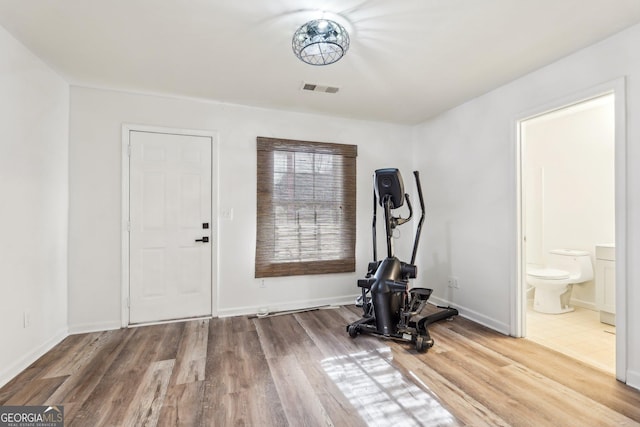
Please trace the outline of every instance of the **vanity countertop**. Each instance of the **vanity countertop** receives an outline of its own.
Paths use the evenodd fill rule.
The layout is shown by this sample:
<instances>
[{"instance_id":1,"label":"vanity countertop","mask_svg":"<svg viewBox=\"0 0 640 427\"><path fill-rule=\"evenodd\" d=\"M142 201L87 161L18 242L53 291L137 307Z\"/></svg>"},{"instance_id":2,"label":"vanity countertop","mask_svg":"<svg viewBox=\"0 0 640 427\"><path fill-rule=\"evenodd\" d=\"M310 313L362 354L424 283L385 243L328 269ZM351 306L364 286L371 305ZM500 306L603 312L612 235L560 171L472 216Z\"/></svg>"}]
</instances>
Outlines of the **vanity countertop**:
<instances>
[{"instance_id":1,"label":"vanity countertop","mask_svg":"<svg viewBox=\"0 0 640 427\"><path fill-rule=\"evenodd\" d=\"M596 259L610 260L615 261L615 244L597 244L596 247Z\"/></svg>"}]
</instances>

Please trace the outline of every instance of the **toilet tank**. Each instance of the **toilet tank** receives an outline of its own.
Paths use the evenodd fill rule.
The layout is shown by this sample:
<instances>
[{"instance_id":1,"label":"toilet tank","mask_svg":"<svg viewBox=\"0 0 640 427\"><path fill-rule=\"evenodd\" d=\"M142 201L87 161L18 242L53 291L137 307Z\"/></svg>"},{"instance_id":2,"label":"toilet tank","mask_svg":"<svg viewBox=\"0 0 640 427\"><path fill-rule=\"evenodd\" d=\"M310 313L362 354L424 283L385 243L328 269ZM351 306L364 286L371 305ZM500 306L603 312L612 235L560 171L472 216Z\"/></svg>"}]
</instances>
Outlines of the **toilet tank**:
<instances>
[{"instance_id":1,"label":"toilet tank","mask_svg":"<svg viewBox=\"0 0 640 427\"><path fill-rule=\"evenodd\" d=\"M575 279L578 284L579 283L589 281L593 279L594 275L593 265L591 259L591 254L587 251L568 249L557 249L549 251L549 266L568 271L572 279Z\"/></svg>"}]
</instances>

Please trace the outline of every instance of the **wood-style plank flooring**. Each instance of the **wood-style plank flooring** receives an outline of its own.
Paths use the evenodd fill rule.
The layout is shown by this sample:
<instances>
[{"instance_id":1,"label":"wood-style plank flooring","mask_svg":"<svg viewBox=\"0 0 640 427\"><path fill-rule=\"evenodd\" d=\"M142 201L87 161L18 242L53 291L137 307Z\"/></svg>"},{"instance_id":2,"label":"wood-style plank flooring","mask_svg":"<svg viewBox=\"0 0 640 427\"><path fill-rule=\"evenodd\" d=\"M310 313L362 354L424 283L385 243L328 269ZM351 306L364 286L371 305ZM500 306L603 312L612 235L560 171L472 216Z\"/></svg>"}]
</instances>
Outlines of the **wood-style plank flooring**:
<instances>
[{"instance_id":1,"label":"wood-style plank flooring","mask_svg":"<svg viewBox=\"0 0 640 427\"><path fill-rule=\"evenodd\" d=\"M526 340L506 337L460 317L430 326L436 345L421 355L407 345L367 336L349 337L344 326L359 317L359 310L352 306L256 319L241 317L184 322L69 336L0 390L0 405L64 405L66 426L403 426L640 426L640 393L616 381L611 375Z\"/></svg>"}]
</instances>

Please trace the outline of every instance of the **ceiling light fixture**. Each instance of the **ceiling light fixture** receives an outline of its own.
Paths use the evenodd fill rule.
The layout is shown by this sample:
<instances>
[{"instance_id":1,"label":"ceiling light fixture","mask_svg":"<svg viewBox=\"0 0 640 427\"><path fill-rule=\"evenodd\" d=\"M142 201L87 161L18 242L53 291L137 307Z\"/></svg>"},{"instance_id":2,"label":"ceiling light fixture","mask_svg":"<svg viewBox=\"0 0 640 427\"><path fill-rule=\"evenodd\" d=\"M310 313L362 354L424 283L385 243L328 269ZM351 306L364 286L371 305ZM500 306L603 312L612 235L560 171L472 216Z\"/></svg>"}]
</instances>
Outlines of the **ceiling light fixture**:
<instances>
[{"instance_id":1,"label":"ceiling light fixture","mask_svg":"<svg viewBox=\"0 0 640 427\"><path fill-rule=\"evenodd\" d=\"M326 19L319 19L310 21L301 26L293 35L292 46L294 54L301 60L306 63L313 65L328 65L337 61L343 57L348 50L350 41L349 35L343 26L334 21Z\"/></svg>"}]
</instances>

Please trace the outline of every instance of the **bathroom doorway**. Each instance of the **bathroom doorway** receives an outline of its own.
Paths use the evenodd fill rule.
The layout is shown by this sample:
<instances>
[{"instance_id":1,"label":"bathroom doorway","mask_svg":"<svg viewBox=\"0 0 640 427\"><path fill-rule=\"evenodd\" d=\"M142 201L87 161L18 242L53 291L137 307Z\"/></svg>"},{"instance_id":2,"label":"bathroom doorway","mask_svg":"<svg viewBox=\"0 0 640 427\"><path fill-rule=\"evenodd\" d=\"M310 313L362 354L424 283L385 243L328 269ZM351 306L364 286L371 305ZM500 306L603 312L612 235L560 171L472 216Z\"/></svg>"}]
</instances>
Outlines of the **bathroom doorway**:
<instances>
[{"instance_id":1,"label":"bathroom doorway","mask_svg":"<svg viewBox=\"0 0 640 427\"><path fill-rule=\"evenodd\" d=\"M619 325L616 332L616 306L609 301L616 295L615 261L615 246L617 233L616 226L622 216L617 210L625 202L616 196L619 176L616 169L620 162L619 141L615 138L619 125L616 115L616 90L609 90L550 108L518 122L519 138L520 219L519 226L521 240L519 272L520 284L521 336L617 375L622 381L626 360L616 353L624 343L625 325ZM562 304L568 303L572 310L565 313L552 314L540 312L532 307L536 290L527 279L527 269L554 268L554 256L549 253L555 249L570 249L589 253L593 270L593 279L579 284L569 285ZM602 291L603 284L608 284L608 290ZM605 304L604 295L608 296L609 304Z\"/></svg>"}]
</instances>

